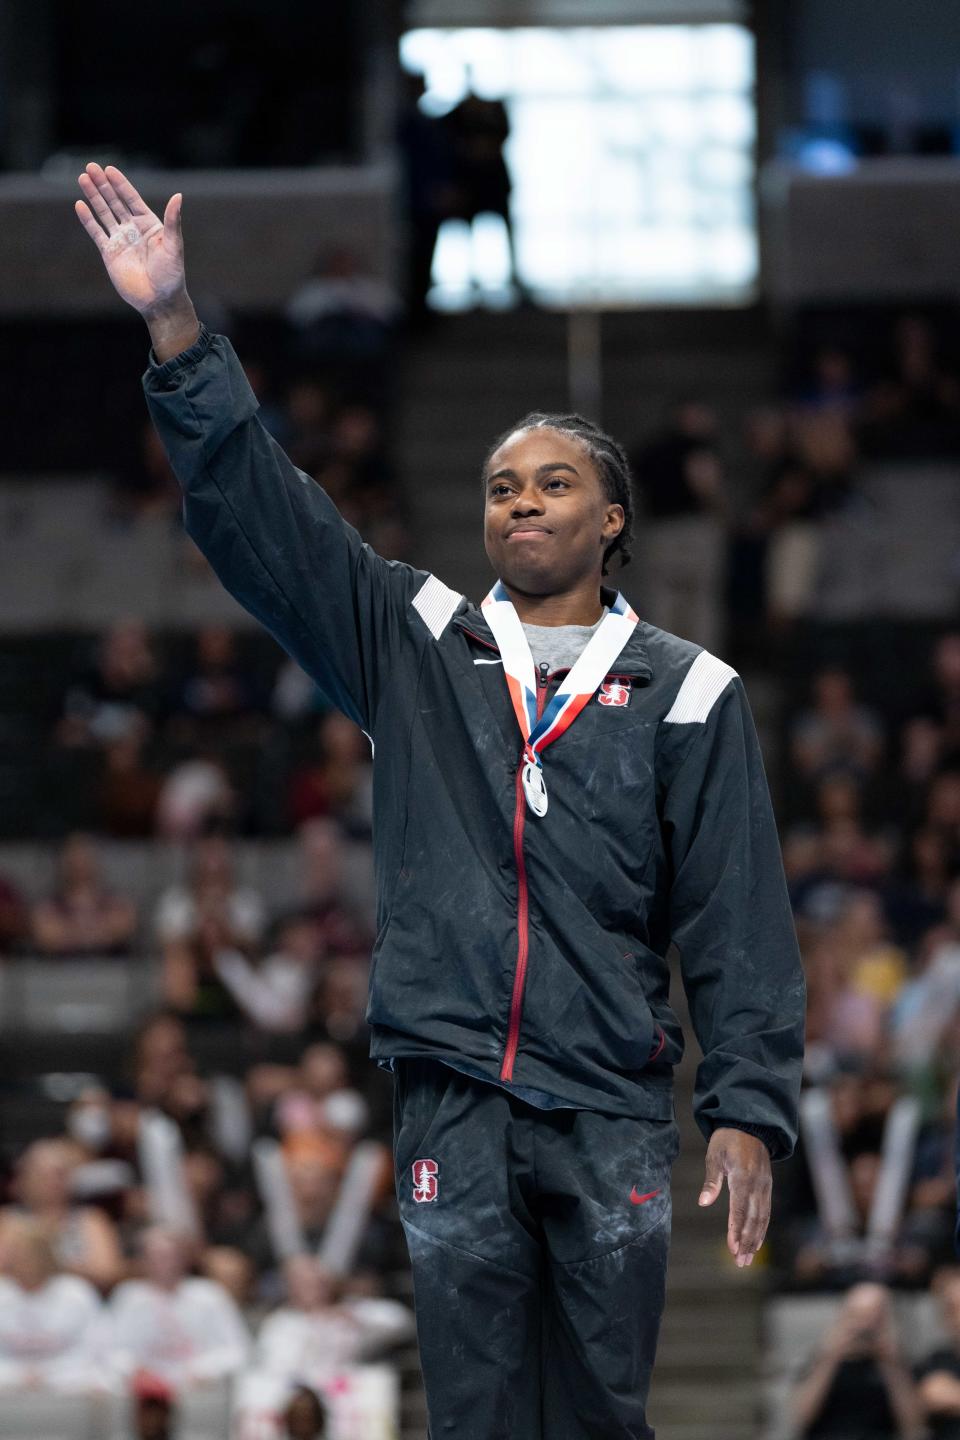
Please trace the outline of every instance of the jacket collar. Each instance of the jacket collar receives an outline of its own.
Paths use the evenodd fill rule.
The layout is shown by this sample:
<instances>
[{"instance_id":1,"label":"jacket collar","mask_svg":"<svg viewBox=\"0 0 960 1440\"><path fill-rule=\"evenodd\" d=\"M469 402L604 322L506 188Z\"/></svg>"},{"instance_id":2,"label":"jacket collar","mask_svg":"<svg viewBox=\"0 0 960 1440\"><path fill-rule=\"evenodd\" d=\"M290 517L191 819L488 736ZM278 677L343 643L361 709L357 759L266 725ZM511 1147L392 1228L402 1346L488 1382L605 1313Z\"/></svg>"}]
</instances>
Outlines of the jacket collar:
<instances>
[{"instance_id":1,"label":"jacket collar","mask_svg":"<svg viewBox=\"0 0 960 1440\"><path fill-rule=\"evenodd\" d=\"M653 675L646 642L646 624L641 618L631 636L611 667L610 673L623 676L652 679ZM455 614L452 623L456 628L484 644L497 649L493 635L483 616L481 609L465 600L464 606ZM601 587L601 599L605 605L611 606L616 598L616 592L606 587Z\"/></svg>"}]
</instances>

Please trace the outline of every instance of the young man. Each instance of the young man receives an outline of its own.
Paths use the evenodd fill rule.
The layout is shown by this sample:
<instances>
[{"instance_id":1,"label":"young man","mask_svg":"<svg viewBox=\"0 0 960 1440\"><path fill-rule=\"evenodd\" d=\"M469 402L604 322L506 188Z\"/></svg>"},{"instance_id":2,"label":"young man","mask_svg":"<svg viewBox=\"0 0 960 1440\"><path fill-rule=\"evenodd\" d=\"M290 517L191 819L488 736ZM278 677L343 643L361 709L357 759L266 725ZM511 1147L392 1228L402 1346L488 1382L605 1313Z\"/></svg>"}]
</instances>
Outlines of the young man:
<instances>
[{"instance_id":1,"label":"young man","mask_svg":"<svg viewBox=\"0 0 960 1440\"><path fill-rule=\"evenodd\" d=\"M119 170L88 165L77 210L120 295L144 315L153 343L144 385L150 410L185 492L185 526L230 589L375 743L375 843L379 913L368 1009L374 1059L395 1072L395 1144L399 1202L413 1264L419 1338L432 1433L467 1440L635 1440L652 1436L644 1411L663 1301L671 1213L670 1170L679 1146L670 1079L684 1040L669 1003L668 943L675 940L702 1058L697 1077L695 1116L708 1143L702 1204L714 1202L726 1176L730 1194L728 1248L747 1265L764 1239L771 1192L770 1159L790 1155L795 1142L803 1033L804 985L761 757L742 684L730 666L694 645L643 622L600 578L629 533L630 483L621 449L579 417L531 417L496 445L485 466L485 546L499 580L479 609L431 575L375 556L310 478L294 467L257 419L257 404L229 341L199 326L185 288L178 194L157 218Z\"/></svg>"}]
</instances>

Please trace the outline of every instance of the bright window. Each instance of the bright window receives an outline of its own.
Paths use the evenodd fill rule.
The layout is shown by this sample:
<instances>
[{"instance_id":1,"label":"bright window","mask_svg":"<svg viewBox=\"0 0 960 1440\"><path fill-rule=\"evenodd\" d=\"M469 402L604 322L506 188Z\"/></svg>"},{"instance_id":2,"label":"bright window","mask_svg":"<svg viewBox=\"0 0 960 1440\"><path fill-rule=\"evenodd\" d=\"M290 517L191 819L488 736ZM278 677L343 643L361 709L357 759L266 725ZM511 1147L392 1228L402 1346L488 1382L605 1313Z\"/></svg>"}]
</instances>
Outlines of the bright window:
<instances>
[{"instance_id":1,"label":"bright window","mask_svg":"<svg viewBox=\"0 0 960 1440\"><path fill-rule=\"evenodd\" d=\"M438 118L451 111L471 89L482 98L504 102L511 129L504 153L513 184L511 206L519 279L545 304L738 303L754 297L758 262L753 185L755 136L754 47L750 31L736 24L548 28L411 30L400 41L403 67L426 78L422 109ZM434 255L432 302L443 309L461 309L473 303L508 304L513 297L507 236L503 222L493 216L443 224Z\"/></svg>"}]
</instances>

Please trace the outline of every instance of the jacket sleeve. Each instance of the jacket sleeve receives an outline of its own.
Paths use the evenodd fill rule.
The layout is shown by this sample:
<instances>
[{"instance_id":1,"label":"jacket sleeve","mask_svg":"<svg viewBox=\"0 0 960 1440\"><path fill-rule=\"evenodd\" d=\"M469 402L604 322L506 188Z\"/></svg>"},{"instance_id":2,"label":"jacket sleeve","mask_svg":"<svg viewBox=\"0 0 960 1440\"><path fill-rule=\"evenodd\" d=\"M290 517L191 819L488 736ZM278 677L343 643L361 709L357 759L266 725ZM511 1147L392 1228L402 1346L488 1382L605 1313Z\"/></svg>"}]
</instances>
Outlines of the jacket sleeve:
<instances>
[{"instance_id":1,"label":"jacket sleeve","mask_svg":"<svg viewBox=\"0 0 960 1440\"><path fill-rule=\"evenodd\" d=\"M805 1022L805 982L786 885L776 825L756 731L742 681L734 673L704 719L690 724L693 732L664 797L662 818L671 867L670 922L672 939L680 952L681 972L695 1034L702 1053L695 1084L694 1111L697 1124L707 1139L718 1126L741 1128L763 1139L775 1160L789 1157L796 1143Z\"/></svg>"},{"instance_id":2,"label":"jacket sleeve","mask_svg":"<svg viewBox=\"0 0 960 1440\"><path fill-rule=\"evenodd\" d=\"M258 404L229 339L202 328L193 346L160 364L152 351L143 381L148 408L184 493L184 526L229 592L274 635L337 707L370 733L386 670L395 655L407 606L428 575L378 556L343 519L323 489L292 463L258 418Z\"/></svg>"}]
</instances>

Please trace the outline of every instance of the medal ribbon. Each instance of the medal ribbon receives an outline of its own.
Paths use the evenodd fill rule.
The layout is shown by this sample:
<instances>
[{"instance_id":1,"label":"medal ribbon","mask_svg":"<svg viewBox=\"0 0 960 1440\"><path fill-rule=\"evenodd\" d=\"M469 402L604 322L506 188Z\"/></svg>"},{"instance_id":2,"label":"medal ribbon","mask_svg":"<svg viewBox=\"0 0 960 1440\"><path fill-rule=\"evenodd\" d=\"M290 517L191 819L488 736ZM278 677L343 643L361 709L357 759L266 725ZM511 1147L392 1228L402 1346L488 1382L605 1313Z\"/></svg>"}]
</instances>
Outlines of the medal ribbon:
<instances>
[{"instance_id":1,"label":"medal ribbon","mask_svg":"<svg viewBox=\"0 0 960 1440\"><path fill-rule=\"evenodd\" d=\"M537 715L537 686L532 656L521 622L503 584L498 580L482 603L482 611L500 651L508 689L524 743L523 785L528 805L538 816L546 813L547 799L542 763L542 752L569 728L596 691L638 624L638 617L621 592L538 720Z\"/></svg>"}]
</instances>

